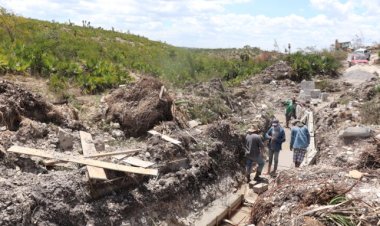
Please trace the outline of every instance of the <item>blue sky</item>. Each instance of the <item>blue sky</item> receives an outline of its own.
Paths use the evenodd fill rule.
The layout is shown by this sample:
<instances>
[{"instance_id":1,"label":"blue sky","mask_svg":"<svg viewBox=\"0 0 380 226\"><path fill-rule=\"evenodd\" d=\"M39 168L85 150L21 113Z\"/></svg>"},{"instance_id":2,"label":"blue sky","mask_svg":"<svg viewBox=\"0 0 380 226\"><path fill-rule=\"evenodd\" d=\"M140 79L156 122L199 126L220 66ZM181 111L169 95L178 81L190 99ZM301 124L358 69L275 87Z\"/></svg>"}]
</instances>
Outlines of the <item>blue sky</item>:
<instances>
[{"instance_id":1,"label":"blue sky","mask_svg":"<svg viewBox=\"0 0 380 226\"><path fill-rule=\"evenodd\" d=\"M273 51L275 39L281 51L291 42L293 49L309 47L328 48L337 38L341 41L350 41L357 37L361 38L364 44L380 43L380 0L78 0L0 0L0 5L22 16L51 21L67 22L71 21L81 26L83 20L90 21L92 26L96 27L100 26L107 29L113 27L117 30L142 35L153 40L159 40L173 45L180 46L206 48L219 48L242 47L246 45L254 46Z\"/></svg>"}]
</instances>

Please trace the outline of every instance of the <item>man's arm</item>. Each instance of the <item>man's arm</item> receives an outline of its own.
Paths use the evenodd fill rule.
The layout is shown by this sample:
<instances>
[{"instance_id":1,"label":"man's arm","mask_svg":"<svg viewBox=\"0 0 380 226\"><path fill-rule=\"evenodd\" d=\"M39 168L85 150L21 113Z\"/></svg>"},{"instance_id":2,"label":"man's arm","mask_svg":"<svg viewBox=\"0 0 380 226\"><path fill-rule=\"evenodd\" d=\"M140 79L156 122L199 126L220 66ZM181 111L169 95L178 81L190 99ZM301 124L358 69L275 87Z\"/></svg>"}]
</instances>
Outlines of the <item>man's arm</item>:
<instances>
[{"instance_id":1,"label":"man's arm","mask_svg":"<svg viewBox=\"0 0 380 226\"><path fill-rule=\"evenodd\" d=\"M290 147L291 151L293 149L294 139L295 141L296 132L294 128L292 129L291 130L291 134Z\"/></svg>"},{"instance_id":2,"label":"man's arm","mask_svg":"<svg viewBox=\"0 0 380 226\"><path fill-rule=\"evenodd\" d=\"M286 140L286 136L285 131L282 127L280 136L281 140L280 138L281 142L285 142Z\"/></svg>"},{"instance_id":3,"label":"man's arm","mask_svg":"<svg viewBox=\"0 0 380 226\"><path fill-rule=\"evenodd\" d=\"M262 153L264 152L264 145L261 139L262 138L257 138L258 146L261 154Z\"/></svg>"},{"instance_id":4,"label":"man's arm","mask_svg":"<svg viewBox=\"0 0 380 226\"><path fill-rule=\"evenodd\" d=\"M265 135L265 139L271 139L272 131L272 126Z\"/></svg>"}]
</instances>

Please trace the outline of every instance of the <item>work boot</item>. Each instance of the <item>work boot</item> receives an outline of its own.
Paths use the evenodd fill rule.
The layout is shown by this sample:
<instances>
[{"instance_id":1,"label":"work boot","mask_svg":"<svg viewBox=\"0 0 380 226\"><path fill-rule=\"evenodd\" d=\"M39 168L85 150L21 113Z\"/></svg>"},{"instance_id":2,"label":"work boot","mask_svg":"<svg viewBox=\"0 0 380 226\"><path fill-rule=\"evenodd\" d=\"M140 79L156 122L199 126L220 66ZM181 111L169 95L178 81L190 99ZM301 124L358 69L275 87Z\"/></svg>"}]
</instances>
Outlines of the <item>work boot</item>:
<instances>
[{"instance_id":1,"label":"work boot","mask_svg":"<svg viewBox=\"0 0 380 226\"><path fill-rule=\"evenodd\" d=\"M275 164L274 167L273 171L270 173L271 176L275 176L276 174L277 168L277 164Z\"/></svg>"},{"instance_id":2,"label":"work boot","mask_svg":"<svg viewBox=\"0 0 380 226\"><path fill-rule=\"evenodd\" d=\"M254 180L258 182L261 181L262 181L262 180L261 176L260 178L261 172L257 171L255 175Z\"/></svg>"}]
</instances>

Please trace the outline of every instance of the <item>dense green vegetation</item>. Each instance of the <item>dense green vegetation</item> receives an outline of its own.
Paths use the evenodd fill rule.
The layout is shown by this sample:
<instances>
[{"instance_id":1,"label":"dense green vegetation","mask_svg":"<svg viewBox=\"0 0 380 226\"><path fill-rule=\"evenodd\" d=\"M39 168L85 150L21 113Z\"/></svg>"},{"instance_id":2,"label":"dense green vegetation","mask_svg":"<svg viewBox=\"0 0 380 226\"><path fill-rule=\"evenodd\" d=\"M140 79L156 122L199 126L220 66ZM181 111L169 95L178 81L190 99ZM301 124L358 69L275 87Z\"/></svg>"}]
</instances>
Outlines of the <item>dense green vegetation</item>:
<instances>
[{"instance_id":1,"label":"dense green vegetation","mask_svg":"<svg viewBox=\"0 0 380 226\"><path fill-rule=\"evenodd\" d=\"M151 41L143 37L91 27L87 24L81 27L71 23L63 24L23 18L1 9L0 14L0 74L8 73L27 74L49 78L51 89L57 92L63 92L69 84L77 84L84 92L93 93L125 83L131 80L130 73L135 72L156 76L175 84L183 84L187 81L198 81L218 77L229 80L250 75L259 71L269 63L255 62L254 57L261 52L259 49L247 47L243 49L207 50L180 48L160 42Z\"/></svg>"},{"instance_id":2,"label":"dense green vegetation","mask_svg":"<svg viewBox=\"0 0 380 226\"><path fill-rule=\"evenodd\" d=\"M306 53L299 51L300 52L293 53L286 56L285 59L293 69L292 80L300 81L304 79L309 80L313 77L317 75L321 75L336 76L341 65L338 57L332 53L327 51L317 52L317 51Z\"/></svg>"},{"instance_id":3,"label":"dense green vegetation","mask_svg":"<svg viewBox=\"0 0 380 226\"><path fill-rule=\"evenodd\" d=\"M58 93L64 93L68 86L75 85L81 88L84 93L96 93L116 86L131 81L130 73L137 73L155 76L176 85L183 85L187 83L208 80L212 78L221 78L233 85L248 77L258 73L278 59L285 58L294 70L293 80L309 79L318 74L335 75L340 63L330 52L317 52L309 53L299 52L283 56L279 53L269 52L264 52L257 48L246 46L240 49L193 49L176 47L160 42L149 40L143 37L127 33L123 33L91 27L88 23L83 23L83 26L77 26L71 23L63 24L24 18L12 14L0 7L0 74L27 74L49 78L49 84L52 90Z\"/></svg>"}]
</instances>

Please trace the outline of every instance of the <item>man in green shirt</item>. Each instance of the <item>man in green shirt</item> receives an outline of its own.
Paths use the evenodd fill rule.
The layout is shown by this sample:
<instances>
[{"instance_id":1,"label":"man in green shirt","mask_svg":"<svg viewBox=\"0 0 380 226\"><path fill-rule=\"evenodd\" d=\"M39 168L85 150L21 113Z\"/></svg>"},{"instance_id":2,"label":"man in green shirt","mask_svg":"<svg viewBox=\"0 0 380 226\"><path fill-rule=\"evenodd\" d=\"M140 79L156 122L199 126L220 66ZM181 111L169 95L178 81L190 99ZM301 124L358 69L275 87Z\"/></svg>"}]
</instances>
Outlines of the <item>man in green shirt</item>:
<instances>
[{"instance_id":1,"label":"man in green shirt","mask_svg":"<svg viewBox=\"0 0 380 226\"><path fill-rule=\"evenodd\" d=\"M287 100L285 103L286 108L285 111L286 124L286 128L289 128L289 122L293 116L294 119L296 119L296 97L294 97L290 100Z\"/></svg>"}]
</instances>

